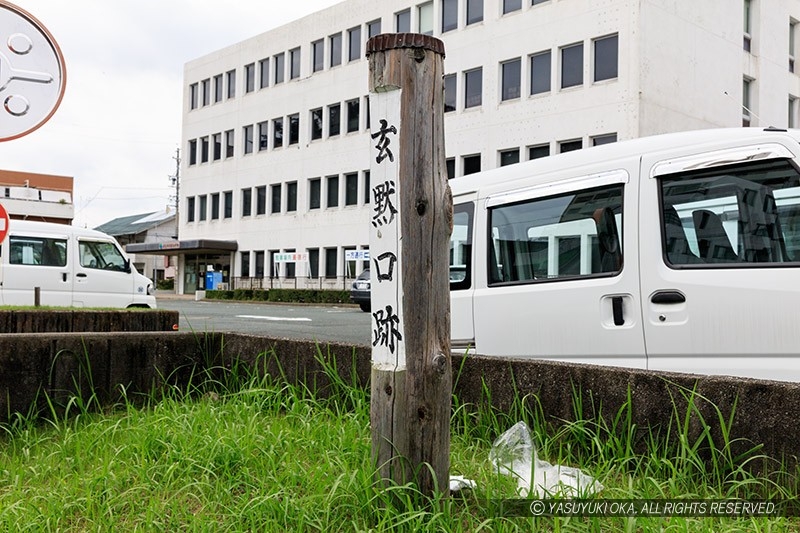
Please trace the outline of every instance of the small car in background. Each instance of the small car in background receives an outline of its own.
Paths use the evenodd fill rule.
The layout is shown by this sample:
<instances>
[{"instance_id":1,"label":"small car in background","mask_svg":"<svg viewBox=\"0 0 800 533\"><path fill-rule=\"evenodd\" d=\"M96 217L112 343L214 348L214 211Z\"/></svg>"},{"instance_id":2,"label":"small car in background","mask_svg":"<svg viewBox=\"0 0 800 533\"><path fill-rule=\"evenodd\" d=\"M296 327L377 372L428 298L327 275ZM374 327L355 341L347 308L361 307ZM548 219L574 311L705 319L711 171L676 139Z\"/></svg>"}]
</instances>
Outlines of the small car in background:
<instances>
[{"instance_id":1,"label":"small car in background","mask_svg":"<svg viewBox=\"0 0 800 533\"><path fill-rule=\"evenodd\" d=\"M358 303L362 311L367 312L371 311L370 298L370 269L365 269L356 279L353 283L350 294L350 300L354 303Z\"/></svg>"}]
</instances>

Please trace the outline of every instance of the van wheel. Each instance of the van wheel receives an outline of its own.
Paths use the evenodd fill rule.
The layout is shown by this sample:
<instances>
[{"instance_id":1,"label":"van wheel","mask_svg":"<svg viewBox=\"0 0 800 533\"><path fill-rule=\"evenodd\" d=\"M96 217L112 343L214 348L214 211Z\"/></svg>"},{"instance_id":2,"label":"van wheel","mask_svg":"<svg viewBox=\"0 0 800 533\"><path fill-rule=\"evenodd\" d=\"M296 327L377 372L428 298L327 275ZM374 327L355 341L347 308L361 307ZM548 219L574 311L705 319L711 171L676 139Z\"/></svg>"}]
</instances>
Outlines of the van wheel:
<instances>
[{"instance_id":1,"label":"van wheel","mask_svg":"<svg viewBox=\"0 0 800 533\"><path fill-rule=\"evenodd\" d=\"M359 303L360 307L363 312L370 312L371 308L370 303Z\"/></svg>"}]
</instances>

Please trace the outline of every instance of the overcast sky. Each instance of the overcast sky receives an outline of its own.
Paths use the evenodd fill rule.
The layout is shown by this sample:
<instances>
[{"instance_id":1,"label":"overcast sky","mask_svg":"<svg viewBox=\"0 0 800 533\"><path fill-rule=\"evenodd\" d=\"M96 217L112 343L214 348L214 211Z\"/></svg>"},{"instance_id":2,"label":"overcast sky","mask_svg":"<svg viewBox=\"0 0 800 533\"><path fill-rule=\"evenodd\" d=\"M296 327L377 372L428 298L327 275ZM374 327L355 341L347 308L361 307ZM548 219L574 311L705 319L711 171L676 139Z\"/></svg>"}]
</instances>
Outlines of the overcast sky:
<instances>
[{"instance_id":1,"label":"overcast sky","mask_svg":"<svg viewBox=\"0 0 800 533\"><path fill-rule=\"evenodd\" d=\"M335 4L341 0L300 0L287 2L272 0L96 0L10 0L37 18L55 38L65 58L67 74L66 91L62 103L51 119L39 129L21 138L0 143L0 169L70 176L74 178L75 225L95 227L117 217L166 209L174 192L168 179L176 170L174 157L181 140L183 65L189 61Z\"/></svg>"}]
</instances>

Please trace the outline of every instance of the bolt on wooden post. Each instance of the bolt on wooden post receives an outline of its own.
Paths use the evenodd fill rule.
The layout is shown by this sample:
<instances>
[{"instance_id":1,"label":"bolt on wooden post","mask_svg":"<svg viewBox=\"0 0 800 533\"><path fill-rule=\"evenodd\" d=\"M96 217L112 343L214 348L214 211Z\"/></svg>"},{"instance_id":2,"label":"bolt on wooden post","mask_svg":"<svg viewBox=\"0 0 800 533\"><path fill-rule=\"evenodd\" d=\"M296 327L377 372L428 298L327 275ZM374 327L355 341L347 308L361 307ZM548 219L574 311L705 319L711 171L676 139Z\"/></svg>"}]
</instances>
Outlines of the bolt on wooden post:
<instances>
[{"instance_id":1,"label":"bolt on wooden post","mask_svg":"<svg viewBox=\"0 0 800 533\"><path fill-rule=\"evenodd\" d=\"M442 41L424 34L379 34L368 41L371 138L371 192L372 210L370 244L372 336L371 406L372 454L381 478L401 485L412 481L423 495L449 492L450 419L452 376L450 350L449 242L452 225L452 199L446 175L443 115L443 69L444 47Z\"/></svg>"}]
</instances>

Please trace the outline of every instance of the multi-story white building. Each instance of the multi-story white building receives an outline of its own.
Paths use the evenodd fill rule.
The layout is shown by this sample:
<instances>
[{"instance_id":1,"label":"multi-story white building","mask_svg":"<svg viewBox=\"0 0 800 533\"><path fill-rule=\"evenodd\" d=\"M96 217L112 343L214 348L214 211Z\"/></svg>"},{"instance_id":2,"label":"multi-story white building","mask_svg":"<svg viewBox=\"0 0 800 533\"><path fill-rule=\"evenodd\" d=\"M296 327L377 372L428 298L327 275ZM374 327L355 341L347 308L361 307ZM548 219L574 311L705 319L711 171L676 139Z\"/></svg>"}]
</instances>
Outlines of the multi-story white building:
<instances>
[{"instance_id":1,"label":"multi-story white building","mask_svg":"<svg viewBox=\"0 0 800 533\"><path fill-rule=\"evenodd\" d=\"M672 131L730 126L797 127L800 65L795 68L800 0L705 0L701 2L647 0L347 0L325 10L186 63L179 243L171 252L180 255L178 292L189 292L202 287L208 267L224 270L227 285L341 287L364 267L361 261L347 261L348 251L368 248L370 214L368 79L367 39L379 33L414 32L430 34L445 42L445 130L448 173L453 178L507 164L609 142Z\"/></svg>"}]
</instances>

